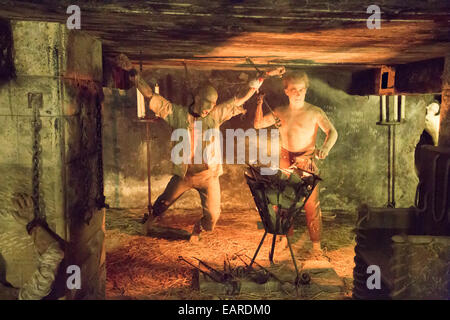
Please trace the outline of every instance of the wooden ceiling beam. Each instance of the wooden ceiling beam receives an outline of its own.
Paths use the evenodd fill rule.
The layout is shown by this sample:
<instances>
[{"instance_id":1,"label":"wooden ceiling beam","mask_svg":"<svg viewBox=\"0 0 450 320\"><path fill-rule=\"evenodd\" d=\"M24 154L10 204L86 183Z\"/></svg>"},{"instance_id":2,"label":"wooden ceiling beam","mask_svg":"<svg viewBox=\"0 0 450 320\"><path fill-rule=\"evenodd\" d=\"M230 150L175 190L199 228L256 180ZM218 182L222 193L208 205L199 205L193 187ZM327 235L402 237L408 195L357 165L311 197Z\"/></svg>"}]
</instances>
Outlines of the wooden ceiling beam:
<instances>
[{"instance_id":1,"label":"wooden ceiling beam","mask_svg":"<svg viewBox=\"0 0 450 320\"><path fill-rule=\"evenodd\" d=\"M227 67L240 68L241 60L244 56L260 57L262 64L279 63L294 65L354 65L369 66L387 64L398 64L444 56L450 49L450 1L433 1L433 5L420 0L403 1L399 0L380 0L379 5L382 11L381 30L369 30L366 26L366 8L374 1L364 0L327 1L321 0L312 1L300 0L295 2L283 0L240 1L230 5L230 1L189 0L185 1L162 1L110 0L106 2L81 0L77 2L81 9L81 30L102 39L105 56L111 57L119 53L126 53L133 61L142 60L148 64L172 65L171 59L192 60L194 64L223 65L217 68ZM65 9L73 1L12 1L0 0L0 17L17 20L35 20L65 23L68 16Z\"/></svg>"}]
</instances>

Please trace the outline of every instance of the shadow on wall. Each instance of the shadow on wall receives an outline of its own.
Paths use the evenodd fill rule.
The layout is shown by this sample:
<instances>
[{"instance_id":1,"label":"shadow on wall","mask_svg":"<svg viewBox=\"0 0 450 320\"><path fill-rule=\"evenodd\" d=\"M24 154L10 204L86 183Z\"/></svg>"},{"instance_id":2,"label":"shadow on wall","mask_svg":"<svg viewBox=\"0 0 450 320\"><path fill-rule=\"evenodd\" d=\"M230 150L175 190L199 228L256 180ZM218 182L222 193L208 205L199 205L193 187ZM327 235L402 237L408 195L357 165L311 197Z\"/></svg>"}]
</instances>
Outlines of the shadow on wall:
<instances>
[{"instance_id":1,"label":"shadow on wall","mask_svg":"<svg viewBox=\"0 0 450 320\"><path fill-rule=\"evenodd\" d=\"M0 19L0 85L4 84L11 79L15 78L16 74L14 65L13 60L13 44L11 28L10 22L5 20Z\"/></svg>"},{"instance_id":2,"label":"shadow on wall","mask_svg":"<svg viewBox=\"0 0 450 320\"><path fill-rule=\"evenodd\" d=\"M353 211L361 203L367 203L372 206L385 206L387 201L387 128L375 125L379 118L379 98L375 96L354 96L346 93L352 82L352 72L342 70L332 71L323 68L305 69L310 77L310 86L306 97L307 101L322 108L334 124L339 134L339 138L329 157L320 163L321 175L324 181L320 186L322 207L326 209ZM134 88L126 91L105 88L104 129L105 191L108 203L113 207L145 207L147 202L145 126L136 122L136 96ZM406 100L406 123L398 127L397 135L397 207L408 207L413 204L415 191L418 180L414 168L414 150L424 126L424 107L433 99L432 95L408 96ZM152 194L153 202L164 189L171 175L170 148L170 128L161 120L151 125L152 177ZM244 165L225 165L224 174L221 178L222 194L222 208L226 210L254 208L253 200L243 177ZM189 105L191 92L186 88L184 71L180 69L149 69L144 72L144 77L150 85L159 84L161 94L174 103ZM240 71L207 71L189 70L192 88L209 81L216 87L219 93L218 103L230 98L246 85ZM263 85L261 90L266 93L267 102L273 107L288 103L280 79L269 79ZM252 127L256 101L255 95L246 103L247 115L235 117L222 125L221 130L241 128L245 130ZM175 208L198 208L200 203L196 191L189 191L174 204ZM323 142L324 134L319 132L318 145ZM251 78L255 73L248 73Z\"/></svg>"},{"instance_id":3,"label":"shadow on wall","mask_svg":"<svg viewBox=\"0 0 450 320\"><path fill-rule=\"evenodd\" d=\"M0 283L5 284L3 285L7 285L9 284L6 279L6 262L2 255L0 253Z\"/></svg>"}]
</instances>

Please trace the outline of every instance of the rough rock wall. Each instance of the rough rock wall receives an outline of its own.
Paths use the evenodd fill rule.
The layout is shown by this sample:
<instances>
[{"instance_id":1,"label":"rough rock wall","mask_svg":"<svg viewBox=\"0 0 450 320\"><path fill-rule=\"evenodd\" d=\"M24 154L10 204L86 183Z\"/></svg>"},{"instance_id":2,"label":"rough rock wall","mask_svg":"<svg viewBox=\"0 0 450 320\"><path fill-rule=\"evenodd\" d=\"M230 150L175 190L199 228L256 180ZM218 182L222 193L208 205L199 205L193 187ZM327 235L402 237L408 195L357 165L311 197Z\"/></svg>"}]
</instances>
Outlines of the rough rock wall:
<instances>
[{"instance_id":1,"label":"rough rock wall","mask_svg":"<svg viewBox=\"0 0 450 320\"><path fill-rule=\"evenodd\" d=\"M319 68L306 70L310 77L310 86L305 100L324 109L339 133L338 141L328 158L320 164L323 181L320 186L322 207L326 209L354 211L358 204L365 202L372 206L384 206L387 202L387 161L388 149L387 127L375 125L379 118L379 96L354 96L346 93L351 84L351 73L347 71ZM104 136L105 182L107 201L112 207L145 207L147 200L146 169L145 126L134 122L136 115L136 102L135 89L122 91L105 88L105 119ZM406 97L406 123L397 128L397 150L396 201L398 207L407 207L413 204L417 180L414 167L414 150L424 126L425 106L434 98L430 95ZM152 139L152 201L162 192L170 177L170 130L163 120L151 125ZM221 178L223 210L255 207L243 176L244 165L224 165L224 174ZM184 69L152 69L144 71L144 77L152 85L158 82L161 94L177 104L188 105L191 91L186 89ZM238 71L204 71L190 70L190 88L194 87L209 80L219 91L219 103L231 97L240 87L245 86L245 80ZM261 90L265 92L267 100L272 107L288 102L279 79L265 81ZM234 128L249 129L252 125L257 100L254 96L245 104L249 112L245 117L238 116L223 124L221 129ZM195 191L189 191L173 205L179 208L198 208L200 201ZM322 143L324 136L321 132L317 143Z\"/></svg>"},{"instance_id":2,"label":"rough rock wall","mask_svg":"<svg viewBox=\"0 0 450 320\"><path fill-rule=\"evenodd\" d=\"M394 250L394 255L392 260L393 270L395 278L395 289L399 294L399 299L418 300L426 299L429 300L448 300L450 296L450 240L448 237L428 236L394 236L392 245Z\"/></svg>"},{"instance_id":3,"label":"rough rock wall","mask_svg":"<svg viewBox=\"0 0 450 320\"><path fill-rule=\"evenodd\" d=\"M43 212L51 229L68 242L65 263L81 265L93 255L103 251L103 239L85 253L87 240L96 237L103 237L102 229L87 231L86 224L79 222L92 213L94 221L103 221L104 212L95 209L95 199L85 198L84 194L97 195L97 158L95 135L96 120L95 115L96 100L102 95L101 88L102 67L101 42L80 32L69 32L65 25L54 23L13 21L11 25L14 49L14 61L17 77L0 86L0 175L2 179L0 186L0 243L0 254L4 263L0 267L7 281L20 288L36 267L36 254L31 240L23 228L19 228L9 213L13 210L10 199L13 193L22 192L32 195L33 113L29 99L30 93L42 95L42 106L39 110L42 127L40 131L40 142L42 150L40 157L41 168L40 187ZM102 275L101 257L97 257L96 265L82 274L83 280L92 272L98 280ZM84 281L87 288L95 286L94 282ZM86 293L73 292L71 296L75 297ZM84 242L80 240L79 232L83 234ZM81 180L92 176L92 181Z\"/></svg>"}]
</instances>

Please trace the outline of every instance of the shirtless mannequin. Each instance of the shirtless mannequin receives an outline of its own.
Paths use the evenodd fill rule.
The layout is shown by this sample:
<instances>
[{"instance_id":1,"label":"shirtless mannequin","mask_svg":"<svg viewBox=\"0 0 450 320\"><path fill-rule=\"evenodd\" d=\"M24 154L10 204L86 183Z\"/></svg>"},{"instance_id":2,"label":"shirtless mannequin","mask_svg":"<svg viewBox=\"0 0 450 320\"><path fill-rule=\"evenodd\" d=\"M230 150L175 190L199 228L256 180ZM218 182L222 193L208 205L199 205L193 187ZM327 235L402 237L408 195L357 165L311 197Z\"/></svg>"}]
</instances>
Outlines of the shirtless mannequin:
<instances>
[{"instance_id":1,"label":"shirtless mannequin","mask_svg":"<svg viewBox=\"0 0 450 320\"><path fill-rule=\"evenodd\" d=\"M263 128L278 124L281 137L280 168L289 168L291 165L313 173L319 173L314 158L325 159L336 142L338 135L336 130L328 118L323 110L305 101L305 97L309 83L307 75L303 72L287 75L283 78L284 90L289 99L289 104L275 109L273 113L263 116L262 105L262 101L259 101L255 116L254 125L256 129ZM313 253L321 253L320 239L321 229L321 214L320 205L318 197L318 185L316 187L305 205L305 210L308 228L311 240L313 243ZM320 148L316 149L316 140L318 129L319 128L326 134L326 138L323 144Z\"/></svg>"}]
</instances>

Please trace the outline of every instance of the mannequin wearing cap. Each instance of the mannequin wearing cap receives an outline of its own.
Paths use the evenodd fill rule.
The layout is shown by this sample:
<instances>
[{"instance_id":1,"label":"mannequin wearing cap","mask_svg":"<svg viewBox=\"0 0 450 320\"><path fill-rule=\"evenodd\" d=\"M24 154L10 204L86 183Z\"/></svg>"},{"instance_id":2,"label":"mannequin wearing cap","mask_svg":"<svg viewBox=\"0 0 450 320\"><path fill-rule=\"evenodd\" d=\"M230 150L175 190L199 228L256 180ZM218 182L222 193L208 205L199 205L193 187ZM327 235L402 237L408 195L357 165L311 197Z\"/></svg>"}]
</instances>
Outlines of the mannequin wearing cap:
<instances>
[{"instance_id":1,"label":"mannequin wearing cap","mask_svg":"<svg viewBox=\"0 0 450 320\"><path fill-rule=\"evenodd\" d=\"M246 110L242 106L260 87L264 80L263 76L250 81L246 90L227 101L217 104L218 96L217 90L211 85L200 86L195 92L193 104L189 106L180 106L173 103L158 94L154 93L151 88L136 70L132 69L132 65L124 55L120 55L117 59L117 65L132 71L130 74L136 86L143 95L150 100L149 107L157 116L165 120L173 130L184 129L183 133L187 133L190 149L186 158L183 150L183 163L175 162L172 156L172 162L175 164L172 177L164 191L155 201L152 214L144 224L144 233L148 234L156 223L160 220L168 208L185 192L191 189L195 189L199 192L203 213L202 218L195 224L191 237L191 241L199 241L199 235L204 231L212 231L220 216L220 190L219 177L223 172L221 162L211 161L203 159L203 142L201 138L198 144L198 137L203 137L203 133L212 129L219 131L220 124L239 114L245 114ZM284 68L279 68L269 72L264 76L280 75L284 72ZM212 146L211 150L216 150L217 139L212 139L208 147ZM199 148L202 152L200 154L200 164L194 156ZM210 158L217 157L211 160L217 160L218 153Z\"/></svg>"},{"instance_id":2,"label":"mannequin wearing cap","mask_svg":"<svg viewBox=\"0 0 450 320\"><path fill-rule=\"evenodd\" d=\"M196 143L196 137L203 136L203 132L210 129L218 129L222 123L237 115L247 113L242 106L259 88L263 84L263 79L255 79L249 82L249 87L243 95L236 96L229 100L217 105L218 94L216 89L210 85L202 86L196 90L193 104L187 108L188 113L185 117L183 112L186 108L177 106L169 102L160 96L152 94L150 102L150 109L169 123L173 129L182 128L182 120L187 119L187 127L191 141L191 156L190 163L176 171L166 187L165 191L158 197L153 206L153 217L149 217L144 227L144 232L148 234L151 228L158 222L169 207L185 192L191 189L196 189L200 195L203 213L203 217L195 223L190 241L199 241L201 232L213 230L220 216L220 188L219 177L222 173L222 164L206 163L195 163L194 158ZM202 123L202 132L196 132L196 123Z\"/></svg>"}]
</instances>

